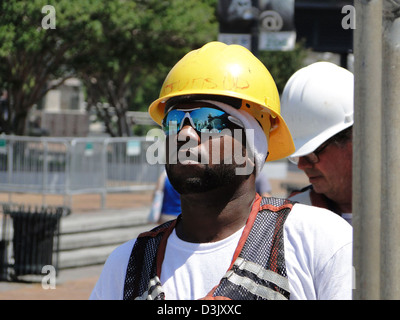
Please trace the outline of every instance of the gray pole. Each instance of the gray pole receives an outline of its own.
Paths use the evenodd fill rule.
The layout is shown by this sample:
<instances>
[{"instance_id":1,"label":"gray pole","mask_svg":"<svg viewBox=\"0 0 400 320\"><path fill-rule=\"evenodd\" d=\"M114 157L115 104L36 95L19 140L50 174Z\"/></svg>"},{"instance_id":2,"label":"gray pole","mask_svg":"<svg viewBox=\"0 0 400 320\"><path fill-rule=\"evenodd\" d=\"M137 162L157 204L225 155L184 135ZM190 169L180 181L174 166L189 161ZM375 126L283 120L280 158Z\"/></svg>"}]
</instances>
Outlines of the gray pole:
<instances>
[{"instance_id":1,"label":"gray pole","mask_svg":"<svg viewBox=\"0 0 400 320\"><path fill-rule=\"evenodd\" d=\"M382 117L384 121L382 128L382 150L383 164L381 168L382 176L381 230L381 299L400 299L400 186L400 0L383 0L383 35L382 39L383 49L383 53L382 68L383 72L382 87Z\"/></svg>"},{"instance_id":2,"label":"gray pole","mask_svg":"<svg viewBox=\"0 0 400 320\"><path fill-rule=\"evenodd\" d=\"M379 299L380 295L380 213L381 179L380 175L381 161L381 102L382 24L382 0L371 0L369 1L355 1L356 17L356 28L354 32L354 46L355 102L355 119L353 131L353 211L354 245L355 288L353 295L353 299Z\"/></svg>"}]
</instances>

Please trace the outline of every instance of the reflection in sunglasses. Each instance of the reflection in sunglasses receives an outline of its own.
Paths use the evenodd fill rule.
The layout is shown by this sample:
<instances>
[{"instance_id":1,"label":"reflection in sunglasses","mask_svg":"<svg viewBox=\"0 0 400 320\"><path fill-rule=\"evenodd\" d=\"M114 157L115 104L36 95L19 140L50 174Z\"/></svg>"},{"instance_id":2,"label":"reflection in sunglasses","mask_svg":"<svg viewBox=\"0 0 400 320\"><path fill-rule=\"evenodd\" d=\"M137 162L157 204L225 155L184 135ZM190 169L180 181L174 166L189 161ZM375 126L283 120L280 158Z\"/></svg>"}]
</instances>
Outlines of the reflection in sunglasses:
<instances>
[{"instance_id":1,"label":"reflection in sunglasses","mask_svg":"<svg viewBox=\"0 0 400 320\"><path fill-rule=\"evenodd\" d=\"M190 109L173 109L168 112L164 118L162 123L163 129L166 135L175 134L182 129L183 125L187 119L192 127L199 132L219 133L225 129L234 129L235 126L244 127L240 120L233 117L221 110L213 108L203 107L202 108Z\"/></svg>"}]
</instances>

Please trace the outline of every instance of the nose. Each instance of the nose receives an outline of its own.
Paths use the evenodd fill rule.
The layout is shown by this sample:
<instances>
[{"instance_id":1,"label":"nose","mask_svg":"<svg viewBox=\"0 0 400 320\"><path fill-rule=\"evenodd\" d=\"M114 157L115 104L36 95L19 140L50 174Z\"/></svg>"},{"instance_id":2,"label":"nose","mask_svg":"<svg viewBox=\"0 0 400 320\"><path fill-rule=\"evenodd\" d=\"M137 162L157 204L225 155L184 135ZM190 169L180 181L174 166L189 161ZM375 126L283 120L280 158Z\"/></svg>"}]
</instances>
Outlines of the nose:
<instances>
[{"instance_id":1,"label":"nose","mask_svg":"<svg viewBox=\"0 0 400 320\"><path fill-rule=\"evenodd\" d=\"M178 133L177 140L178 138L178 142L181 141L187 141L191 140L196 141L200 143L200 138L197 132L190 124L189 120L187 119L185 119L185 121L181 129Z\"/></svg>"},{"instance_id":2,"label":"nose","mask_svg":"<svg viewBox=\"0 0 400 320\"><path fill-rule=\"evenodd\" d=\"M298 169L303 170L307 168L309 168L313 167L313 164L312 163L308 161L306 157L299 157L298 166L297 164Z\"/></svg>"}]
</instances>

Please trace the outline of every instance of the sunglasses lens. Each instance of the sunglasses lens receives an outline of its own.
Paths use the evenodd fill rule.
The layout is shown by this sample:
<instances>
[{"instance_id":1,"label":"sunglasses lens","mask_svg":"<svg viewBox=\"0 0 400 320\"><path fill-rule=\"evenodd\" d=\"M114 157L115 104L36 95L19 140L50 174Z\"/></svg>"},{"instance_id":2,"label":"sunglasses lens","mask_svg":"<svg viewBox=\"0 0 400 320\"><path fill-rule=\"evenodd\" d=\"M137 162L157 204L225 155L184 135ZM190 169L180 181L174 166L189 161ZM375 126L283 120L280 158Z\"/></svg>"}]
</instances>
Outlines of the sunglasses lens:
<instances>
[{"instance_id":1,"label":"sunglasses lens","mask_svg":"<svg viewBox=\"0 0 400 320\"><path fill-rule=\"evenodd\" d=\"M231 128L233 123L230 119L231 117L226 113L224 111L212 108L203 107L193 110L184 110L174 109L168 112L163 121L163 130L167 135L176 133L181 129L182 123L186 118L190 117L192 125L196 131L200 132L215 133L219 133L226 128Z\"/></svg>"},{"instance_id":2,"label":"sunglasses lens","mask_svg":"<svg viewBox=\"0 0 400 320\"><path fill-rule=\"evenodd\" d=\"M195 129L200 132L220 133L226 126L227 119L227 114L223 111L211 108L203 108L195 110L190 114L196 127Z\"/></svg>"},{"instance_id":3,"label":"sunglasses lens","mask_svg":"<svg viewBox=\"0 0 400 320\"><path fill-rule=\"evenodd\" d=\"M172 134L176 134L184 117L185 117L185 113L181 111L175 110L171 110L171 111L167 113L162 122L162 127L164 132L168 135Z\"/></svg>"}]
</instances>

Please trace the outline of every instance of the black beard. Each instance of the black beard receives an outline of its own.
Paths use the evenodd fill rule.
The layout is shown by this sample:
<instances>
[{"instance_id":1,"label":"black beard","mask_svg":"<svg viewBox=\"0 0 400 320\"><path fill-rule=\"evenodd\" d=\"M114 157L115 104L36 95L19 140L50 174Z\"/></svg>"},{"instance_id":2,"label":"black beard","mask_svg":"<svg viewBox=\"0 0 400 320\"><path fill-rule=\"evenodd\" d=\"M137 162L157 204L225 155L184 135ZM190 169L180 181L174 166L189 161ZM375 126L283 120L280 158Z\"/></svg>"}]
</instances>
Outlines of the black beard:
<instances>
[{"instance_id":1,"label":"black beard","mask_svg":"<svg viewBox=\"0 0 400 320\"><path fill-rule=\"evenodd\" d=\"M183 194L201 193L213 190L223 186L229 185L233 183L238 183L234 181L238 179L242 180L246 179L250 176L240 176L236 175L236 165L223 165L215 165L211 167L207 165L204 170L201 176L187 177L186 178L174 173L173 166L166 165L166 171L169 179L172 185L178 193Z\"/></svg>"}]
</instances>

